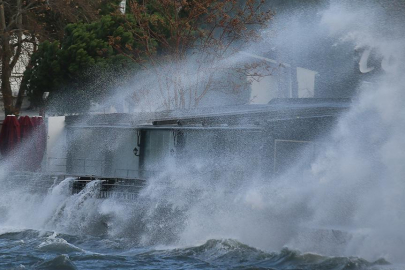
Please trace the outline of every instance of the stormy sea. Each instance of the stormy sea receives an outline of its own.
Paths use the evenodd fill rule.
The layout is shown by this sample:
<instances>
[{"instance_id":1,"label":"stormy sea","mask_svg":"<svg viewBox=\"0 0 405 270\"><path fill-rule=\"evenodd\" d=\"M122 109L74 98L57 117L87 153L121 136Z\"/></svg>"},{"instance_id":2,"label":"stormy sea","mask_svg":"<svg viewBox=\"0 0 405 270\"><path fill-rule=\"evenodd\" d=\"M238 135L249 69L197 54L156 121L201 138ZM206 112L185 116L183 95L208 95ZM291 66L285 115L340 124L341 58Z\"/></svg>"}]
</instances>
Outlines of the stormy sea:
<instances>
[{"instance_id":1,"label":"stormy sea","mask_svg":"<svg viewBox=\"0 0 405 270\"><path fill-rule=\"evenodd\" d=\"M253 269L334 269L338 270L349 269L404 269L393 265L384 260L378 260L373 263L357 257L331 257L310 253L303 253L285 248L277 252L267 252L254 248L232 239L212 239L199 246L176 248L177 247L132 246L127 243L125 239L119 239L98 237L66 235L49 232L42 232L31 230L26 230L15 232L3 232L0 237L0 252L1 260L0 265L1 269Z\"/></svg>"}]
</instances>

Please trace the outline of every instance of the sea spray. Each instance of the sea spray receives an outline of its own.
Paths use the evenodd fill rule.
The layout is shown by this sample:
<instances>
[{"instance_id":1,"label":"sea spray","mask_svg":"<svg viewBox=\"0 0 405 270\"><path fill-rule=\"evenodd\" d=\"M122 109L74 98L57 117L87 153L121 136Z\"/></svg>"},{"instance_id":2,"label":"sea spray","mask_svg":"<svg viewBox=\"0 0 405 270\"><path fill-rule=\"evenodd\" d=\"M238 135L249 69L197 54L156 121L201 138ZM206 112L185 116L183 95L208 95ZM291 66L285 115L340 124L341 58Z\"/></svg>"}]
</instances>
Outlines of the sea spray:
<instances>
[{"instance_id":1,"label":"sea spray","mask_svg":"<svg viewBox=\"0 0 405 270\"><path fill-rule=\"evenodd\" d=\"M153 191L148 194L170 206L179 207L186 213L185 227L180 236L179 243L192 244L211 238L231 237L261 248L277 249L285 245L295 245L294 237L307 228L347 232L353 238L331 239L335 241L348 241L338 250L334 249L335 242L328 242L318 246L313 243L317 238L307 238L305 244L296 246L302 250L348 255L358 255L373 259L384 257L393 261L402 261L404 236L401 225L405 216L402 207L403 176L404 146L404 111L403 107L405 83L401 75L404 49L402 39L387 38L383 43L379 40L385 34L376 30L369 21L377 18L369 15L375 6L358 7L349 11L345 6L333 3L330 9L323 14L323 27L339 28L332 34L338 34L342 39L333 46L345 46L354 49L366 46L372 47L378 55L392 58L390 68L383 73L375 76L369 81L359 85L359 94L354 100L352 109L342 117L334 131L327 137L322 140L328 142L312 166L312 171L294 171L293 165L289 172L274 179L248 179L246 184L227 193L223 189L231 179L227 178L219 179L212 188L210 179L201 178L186 172L182 176L175 175L166 190L156 178L151 180L147 189ZM195 171L193 164L188 164L189 171ZM155 208L151 207L147 212L152 214ZM332 14L336 17L332 20L328 17ZM348 16L354 20L345 20L345 16ZM337 26L333 23L344 24Z\"/></svg>"},{"instance_id":2,"label":"sea spray","mask_svg":"<svg viewBox=\"0 0 405 270\"><path fill-rule=\"evenodd\" d=\"M102 215L97 215L98 203L96 199L98 195L101 181L95 181L86 186L87 187L78 194L72 195L71 190L72 182L75 178L67 178L57 185L50 189L47 194L37 194L27 193L23 190L10 191L3 195L4 202L7 200L7 215L2 225L6 227L12 227L21 229L30 229L45 230L72 233L91 233L96 234L101 232L96 229L105 230L105 226L102 219Z\"/></svg>"},{"instance_id":3,"label":"sea spray","mask_svg":"<svg viewBox=\"0 0 405 270\"><path fill-rule=\"evenodd\" d=\"M399 25L392 25L392 31L386 35L382 30L389 25L378 25L381 20L381 10L374 6L349 10L344 5L334 4L324 15L324 21L333 29L338 28L343 41L350 42L356 47L369 47L384 58L390 58L390 68L372 79L372 84L366 82L360 86L361 91L350 112L343 116L331 137L331 143L313 164L313 179L319 183L315 188L311 204L314 214L311 222L318 225L341 226L349 231L367 231L351 241L345 254L356 254L368 258L384 257L394 261L400 261L404 258L403 245L405 239L404 230L400 228L404 221L405 213L401 206L404 202L401 193L405 188L403 178L405 174L402 164L405 160L403 152L405 141L402 135L405 130L405 113L404 109L405 91L405 82L402 75L404 69L405 47L403 37L394 31ZM329 20L332 13L336 16L353 16L355 20Z\"/></svg>"}]
</instances>

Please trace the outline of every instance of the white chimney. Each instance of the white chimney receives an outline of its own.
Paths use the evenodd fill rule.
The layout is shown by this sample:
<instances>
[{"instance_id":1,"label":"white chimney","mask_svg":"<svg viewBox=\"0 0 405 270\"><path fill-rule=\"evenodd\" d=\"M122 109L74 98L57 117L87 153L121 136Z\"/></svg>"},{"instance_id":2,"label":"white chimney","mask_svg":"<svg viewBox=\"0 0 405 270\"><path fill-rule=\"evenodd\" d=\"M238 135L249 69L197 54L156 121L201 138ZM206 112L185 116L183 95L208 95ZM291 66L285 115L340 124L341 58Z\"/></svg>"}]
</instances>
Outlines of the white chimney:
<instances>
[{"instance_id":1,"label":"white chimney","mask_svg":"<svg viewBox=\"0 0 405 270\"><path fill-rule=\"evenodd\" d=\"M122 0L120 3L120 11L124 14L125 14L126 6L126 0Z\"/></svg>"}]
</instances>

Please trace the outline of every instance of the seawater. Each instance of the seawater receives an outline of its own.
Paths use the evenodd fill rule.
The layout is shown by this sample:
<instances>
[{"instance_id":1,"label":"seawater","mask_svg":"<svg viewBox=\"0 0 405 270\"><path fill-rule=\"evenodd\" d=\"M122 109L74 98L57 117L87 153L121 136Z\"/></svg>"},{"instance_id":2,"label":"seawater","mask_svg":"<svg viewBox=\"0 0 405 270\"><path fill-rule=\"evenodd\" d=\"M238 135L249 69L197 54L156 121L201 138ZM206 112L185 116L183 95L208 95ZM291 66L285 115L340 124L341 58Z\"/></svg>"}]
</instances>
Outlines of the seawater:
<instances>
[{"instance_id":1,"label":"seawater","mask_svg":"<svg viewBox=\"0 0 405 270\"><path fill-rule=\"evenodd\" d=\"M231 238L215 238L188 245L181 241L184 231L190 224L191 215L174 211L180 207L166 204L162 206L156 201L151 204L145 202L148 191L148 186L139 197L140 201L124 201L113 199L102 200L96 198L100 181L94 181L78 194L71 195L68 187L73 179L67 179L50 188L46 194L37 194L31 190L28 195L26 189L14 188L4 194L1 206L2 216L0 220L0 269L340 269L403 269L405 266L392 264L383 258L371 261L355 256L328 256L285 247L277 250L264 250ZM276 235L281 232L269 229L260 232L263 238L271 239L270 234ZM333 249L337 242L326 241ZM252 224L250 229L254 230L257 225ZM213 223L207 219L205 223ZM308 242L314 241L308 238Z\"/></svg>"},{"instance_id":2,"label":"seawater","mask_svg":"<svg viewBox=\"0 0 405 270\"><path fill-rule=\"evenodd\" d=\"M83 235L69 235L52 232L42 232L34 230L22 230L24 231L5 232L0 235L0 269L7 269L337 269L403 269L404 266L394 266L383 260L372 262L356 257L329 257L316 254L304 253L286 248L278 252L265 252L231 239L212 239L201 245L184 248L144 246L129 245L126 239L102 237L95 237Z\"/></svg>"}]
</instances>

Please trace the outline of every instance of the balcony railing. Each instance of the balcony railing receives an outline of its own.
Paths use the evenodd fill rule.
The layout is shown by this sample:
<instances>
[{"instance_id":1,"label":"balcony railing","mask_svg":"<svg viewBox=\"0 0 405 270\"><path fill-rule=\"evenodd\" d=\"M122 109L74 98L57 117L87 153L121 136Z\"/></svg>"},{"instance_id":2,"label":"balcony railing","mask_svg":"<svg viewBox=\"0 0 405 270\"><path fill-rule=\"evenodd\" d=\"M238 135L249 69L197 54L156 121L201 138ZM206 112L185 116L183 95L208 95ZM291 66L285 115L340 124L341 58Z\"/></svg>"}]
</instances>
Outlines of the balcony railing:
<instances>
[{"instance_id":1,"label":"balcony railing","mask_svg":"<svg viewBox=\"0 0 405 270\"><path fill-rule=\"evenodd\" d=\"M79 159L57 158L49 157L47 160L47 173L63 174L76 175L92 175L102 177L111 177L131 179L146 179L157 175L158 171L144 170L122 169L113 169L110 171L105 171L105 160L83 159Z\"/></svg>"}]
</instances>

